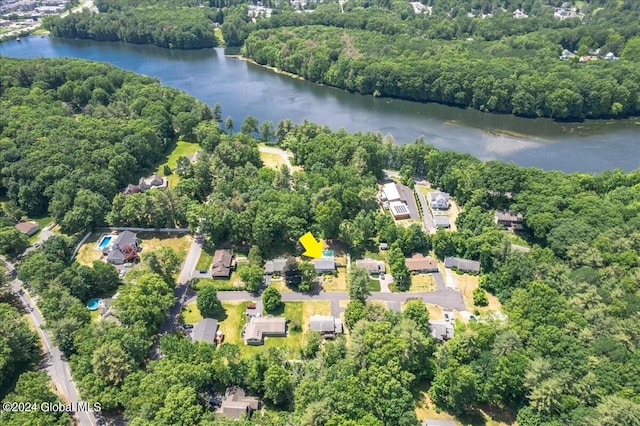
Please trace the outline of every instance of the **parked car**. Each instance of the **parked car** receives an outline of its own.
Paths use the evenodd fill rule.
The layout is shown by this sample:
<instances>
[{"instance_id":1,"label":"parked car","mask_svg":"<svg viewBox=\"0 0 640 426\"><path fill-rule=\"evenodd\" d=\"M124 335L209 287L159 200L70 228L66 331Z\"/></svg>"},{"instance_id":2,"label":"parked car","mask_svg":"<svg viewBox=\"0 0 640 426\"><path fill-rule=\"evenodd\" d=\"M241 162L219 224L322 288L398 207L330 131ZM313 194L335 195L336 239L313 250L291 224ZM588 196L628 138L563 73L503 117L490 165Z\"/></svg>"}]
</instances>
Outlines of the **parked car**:
<instances>
[{"instance_id":1,"label":"parked car","mask_svg":"<svg viewBox=\"0 0 640 426\"><path fill-rule=\"evenodd\" d=\"M206 274L207 272L207 270L205 269L200 269L199 272L201 274Z\"/></svg>"}]
</instances>

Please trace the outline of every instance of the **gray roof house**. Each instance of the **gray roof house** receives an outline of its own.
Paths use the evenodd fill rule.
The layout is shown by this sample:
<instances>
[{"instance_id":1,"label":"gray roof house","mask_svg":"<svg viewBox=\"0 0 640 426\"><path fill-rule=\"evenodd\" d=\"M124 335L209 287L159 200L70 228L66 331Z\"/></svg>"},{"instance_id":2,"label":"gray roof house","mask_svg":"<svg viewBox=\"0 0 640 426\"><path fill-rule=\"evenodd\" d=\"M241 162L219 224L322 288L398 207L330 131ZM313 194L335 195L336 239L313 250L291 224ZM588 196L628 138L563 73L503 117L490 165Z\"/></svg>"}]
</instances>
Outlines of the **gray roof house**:
<instances>
[{"instance_id":1,"label":"gray roof house","mask_svg":"<svg viewBox=\"0 0 640 426\"><path fill-rule=\"evenodd\" d=\"M230 277L233 258L231 251L225 249L223 250L216 250L213 257L211 270L211 274L213 278L222 278L224 279Z\"/></svg>"},{"instance_id":2,"label":"gray roof house","mask_svg":"<svg viewBox=\"0 0 640 426\"><path fill-rule=\"evenodd\" d=\"M445 257L444 262L444 266L447 268L456 268L464 272L480 273L480 262L478 261L453 257Z\"/></svg>"},{"instance_id":3,"label":"gray roof house","mask_svg":"<svg viewBox=\"0 0 640 426\"><path fill-rule=\"evenodd\" d=\"M283 271L286 259L281 257L270 260L266 261L264 269L265 270L265 274L270 275L276 274L277 275L281 275Z\"/></svg>"},{"instance_id":4,"label":"gray roof house","mask_svg":"<svg viewBox=\"0 0 640 426\"><path fill-rule=\"evenodd\" d=\"M450 206L449 198L449 194L444 192L436 191L428 194L428 201L431 208L436 209L448 209Z\"/></svg>"},{"instance_id":5,"label":"gray roof house","mask_svg":"<svg viewBox=\"0 0 640 426\"><path fill-rule=\"evenodd\" d=\"M319 275L326 273L333 273L336 267L335 260L334 256L326 256L328 257L323 257L319 259L315 259L313 262L317 273Z\"/></svg>"},{"instance_id":6,"label":"gray roof house","mask_svg":"<svg viewBox=\"0 0 640 426\"><path fill-rule=\"evenodd\" d=\"M319 315L315 314L310 317L309 322L309 330L319 332L325 335L332 335L343 332L343 326L342 321L338 318L331 316Z\"/></svg>"},{"instance_id":7,"label":"gray roof house","mask_svg":"<svg viewBox=\"0 0 640 426\"><path fill-rule=\"evenodd\" d=\"M454 329L453 324L444 320L429 320L429 329L431 334L437 341L442 342L454 337Z\"/></svg>"},{"instance_id":8,"label":"gray roof house","mask_svg":"<svg viewBox=\"0 0 640 426\"><path fill-rule=\"evenodd\" d=\"M215 342L217 329L218 329L218 320L209 318L204 318L197 323L194 327L192 331L191 336L192 340L196 342L201 341L209 343Z\"/></svg>"},{"instance_id":9,"label":"gray roof house","mask_svg":"<svg viewBox=\"0 0 640 426\"><path fill-rule=\"evenodd\" d=\"M244 390L239 387L235 386L226 389L224 398L221 405L216 412L217 415L223 415L230 418L239 419L250 417L255 410L259 410L262 404L260 399L256 397L247 396Z\"/></svg>"},{"instance_id":10,"label":"gray roof house","mask_svg":"<svg viewBox=\"0 0 640 426\"><path fill-rule=\"evenodd\" d=\"M264 343L264 337L268 336L283 337L287 335L286 326L286 319L283 317L253 317L243 331L243 337L246 345L260 345Z\"/></svg>"},{"instance_id":11,"label":"gray roof house","mask_svg":"<svg viewBox=\"0 0 640 426\"><path fill-rule=\"evenodd\" d=\"M449 217L445 216L436 215L434 218L434 223L437 229L438 228L443 228L447 229L451 227L451 223Z\"/></svg>"},{"instance_id":12,"label":"gray roof house","mask_svg":"<svg viewBox=\"0 0 640 426\"><path fill-rule=\"evenodd\" d=\"M496 224L501 225L508 229L516 230L520 230L524 228L523 223L524 218L523 218L522 214L513 212L509 210L503 211L496 211L494 216L494 220Z\"/></svg>"},{"instance_id":13,"label":"gray roof house","mask_svg":"<svg viewBox=\"0 0 640 426\"><path fill-rule=\"evenodd\" d=\"M38 232L40 228L38 224L34 222L20 222L15 225L15 228L24 234L29 237L33 235Z\"/></svg>"},{"instance_id":14,"label":"gray roof house","mask_svg":"<svg viewBox=\"0 0 640 426\"><path fill-rule=\"evenodd\" d=\"M456 422L451 420L431 419L425 419L421 424L421 426L457 426Z\"/></svg>"},{"instance_id":15,"label":"gray roof house","mask_svg":"<svg viewBox=\"0 0 640 426\"><path fill-rule=\"evenodd\" d=\"M131 231L126 230L119 233L115 241L111 247L111 249L107 257L107 262L114 264L121 264L125 263L125 255L121 250L128 246L133 246L137 251L139 250L138 241L135 233Z\"/></svg>"},{"instance_id":16,"label":"gray roof house","mask_svg":"<svg viewBox=\"0 0 640 426\"><path fill-rule=\"evenodd\" d=\"M363 259L358 259L355 263L357 268L362 268L366 270L371 274L379 274L385 272L385 262L376 260L369 258L365 258Z\"/></svg>"}]
</instances>

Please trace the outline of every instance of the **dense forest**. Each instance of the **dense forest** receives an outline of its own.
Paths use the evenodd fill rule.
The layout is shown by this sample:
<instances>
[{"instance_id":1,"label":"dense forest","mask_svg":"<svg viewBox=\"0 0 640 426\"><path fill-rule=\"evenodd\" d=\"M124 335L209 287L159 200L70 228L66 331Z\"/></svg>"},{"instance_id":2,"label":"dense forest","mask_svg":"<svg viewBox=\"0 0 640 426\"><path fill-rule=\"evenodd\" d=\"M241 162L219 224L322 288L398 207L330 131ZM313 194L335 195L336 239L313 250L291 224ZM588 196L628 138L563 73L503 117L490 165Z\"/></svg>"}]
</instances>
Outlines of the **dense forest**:
<instances>
[{"instance_id":1,"label":"dense forest","mask_svg":"<svg viewBox=\"0 0 640 426\"><path fill-rule=\"evenodd\" d=\"M452 255L482 260L481 287L500 298L506 318L457 325L455 338L437 346L425 329L430 314L422 303L410 302L401 315L354 297L344 315L351 336L321 345L318 336L308 338L296 359L276 348L244 357L236 345L195 343L178 333L160 337L161 360L148 357L157 330L173 300L174 274L181 262L170 249L152 253L120 283L114 268L98 261L88 266L69 261L74 241L62 236L52 237L23 260L18 275L39 298L38 304L58 345L68 358L84 399L101 403L108 414L122 414L133 424L231 424L215 418L207 400L228 385L238 384L266 400L267 412L241 424L280 425L418 425L414 408L421 392L426 390L437 407L466 419L487 407L526 426L589 425L634 425L640 423L640 324L640 173L615 170L598 174L547 172L495 161L481 162L470 155L438 150L421 140L400 147L376 134L350 134L311 123L263 122L247 116L236 133L231 117L223 122L221 107L210 108L155 81L100 64L73 60L0 60L2 187L8 199L29 213L51 211L69 231L83 231L99 224L154 226L158 214L166 227L180 222L206 235L211 242L251 248L248 261L258 267L271 255L296 252L295 240L306 231L341 242L354 257L383 241L390 243L390 268L400 270L393 259L431 250L439 259ZM418 176L452 195L462 208L456 230L426 235L419 226L400 227L378 209L375 199L378 181L386 168L396 169L408 185ZM174 173L181 177L175 189L123 196L116 190L162 160L161 153L179 135L198 142L204 152L195 163L180 159ZM5 401L41 389L42 398L50 398L43 378L23 371L37 362L37 350L3 352L2 373ZM526 229L521 235L531 248L527 253L512 249L507 234L493 223L493 213L500 208L522 212ZM107 290L120 292L115 305L121 324L92 321L83 303ZM292 151L300 171L263 167L258 149L258 141L273 142ZM17 341L37 341L24 324L0 330L12 349ZM20 425L37 420L8 413L0 418L5 425ZM21 323L16 312L0 305L5 325Z\"/></svg>"}]
</instances>

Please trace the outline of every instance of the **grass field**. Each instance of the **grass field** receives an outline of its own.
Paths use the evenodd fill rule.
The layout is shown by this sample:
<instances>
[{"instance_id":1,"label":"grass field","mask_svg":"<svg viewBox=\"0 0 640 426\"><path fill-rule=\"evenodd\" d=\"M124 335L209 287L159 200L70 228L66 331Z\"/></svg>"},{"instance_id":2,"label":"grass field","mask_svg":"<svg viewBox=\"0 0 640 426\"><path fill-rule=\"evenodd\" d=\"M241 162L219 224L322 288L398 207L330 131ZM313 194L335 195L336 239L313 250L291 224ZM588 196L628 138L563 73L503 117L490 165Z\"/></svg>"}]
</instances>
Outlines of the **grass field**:
<instances>
[{"instance_id":1,"label":"grass field","mask_svg":"<svg viewBox=\"0 0 640 426\"><path fill-rule=\"evenodd\" d=\"M274 279L272 278L270 285L270 286L275 288L281 293L292 292L292 288L291 290L286 284L283 279Z\"/></svg>"},{"instance_id":2,"label":"grass field","mask_svg":"<svg viewBox=\"0 0 640 426\"><path fill-rule=\"evenodd\" d=\"M473 303L473 290L479 286L479 277L465 274L466 275L456 275L456 279L458 288L462 293L466 306L469 311L473 311L476 307ZM501 311L502 307L497 297L487 292L487 295L489 303L486 307L477 307L481 314L485 314L493 312Z\"/></svg>"},{"instance_id":3,"label":"grass field","mask_svg":"<svg viewBox=\"0 0 640 426\"><path fill-rule=\"evenodd\" d=\"M275 168L279 168L280 166L285 164L284 160L281 156L277 154L264 152L260 152L260 157L265 167Z\"/></svg>"},{"instance_id":4,"label":"grass field","mask_svg":"<svg viewBox=\"0 0 640 426\"><path fill-rule=\"evenodd\" d=\"M322 289L325 291L347 291L347 276L346 267L338 267L336 269L338 273L336 277L332 275L324 275L322 279Z\"/></svg>"},{"instance_id":5,"label":"grass field","mask_svg":"<svg viewBox=\"0 0 640 426\"><path fill-rule=\"evenodd\" d=\"M106 231L95 231L80 248L76 256L76 261L83 265L91 265L94 260L98 260L102 257L102 253L95 249L97 242L100 237Z\"/></svg>"},{"instance_id":6,"label":"grass field","mask_svg":"<svg viewBox=\"0 0 640 426\"><path fill-rule=\"evenodd\" d=\"M190 303L185 306L182 312L182 317L183 323L188 324L194 324L198 322L203 318L198 309L195 301Z\"/></svg>"},{"instance_id":7,"label":"grass field","mask_svg":"<svg viewBox=\"0 0 640 426\"><path fill-rule=\"evenodd\" d=\"M217 39L218 43L219 46L223 46L225 42L224 39L223 35L220 28L216 28L215 30L214 28L214 34Z\"/></svg>"},{"instance_id":8,"label":"grass field","mask_svg":"<svg viewBox=\"0 0 640 426\"><path fill-rule=\"evenodd\" d=\"M202 250L200 257L196 265L195 269L197 270L201 270L208 269L211 265L213 257L213 255L209 253L204 250Z\"/></svg>"},{"instance_id":9,"label":"grass field","mask_svg":"<svg viewBox=\"0 0 640 426\"><path fill-rule=\"evenodd\" d=\"M370 292L380 292L381 288L380 283L380 281L376 279L369 278L367 289Z\"/></svg>"},{"instance_id":10,"label":"grass field","mask_svg":"<svg viewBox=\"0 0 640 426\"><path fill-rule=\"evenodd\" d=\"M158 166L156 173L161 176L165 176L164 171L164 166L166 165L170 167L173 173L167 177L168 185L169 188L174 188L180 178L175 172L178 158L182 156L188 157L192 155L200 148L199 144L185 141L178 141L174 149L166 158L165 162L164 162Z\"/></svg>"},{"instance_id":11,"label":"grass field","mask_svg":"<svg viewBox=\"0 0 640 426\"><path fill-rule=\"evenodd\" d=\"M426 391L420 391L418 402L415 409L416 415L419 420L429 419L440 420L450 420L455 421L457 425L498 426L506 426L514 423L515 419L505 415L503 412L496 412L485 409L480 409L469 415L460 417L456 417L446 412L436 409L434 405Z\"/></svg>"},{"instance_id":12,"label":"grass field","mask_svg":"<svg viewBox=\"0 0 640 426\"><path fill-rule=\"evenodd\" d=\"M410 287L408 291L411 292L424 292L435 291L436 287L433 277L429 274L417 274L415 275L411 275L411 283Z\"/></svg>"}]
</instances>

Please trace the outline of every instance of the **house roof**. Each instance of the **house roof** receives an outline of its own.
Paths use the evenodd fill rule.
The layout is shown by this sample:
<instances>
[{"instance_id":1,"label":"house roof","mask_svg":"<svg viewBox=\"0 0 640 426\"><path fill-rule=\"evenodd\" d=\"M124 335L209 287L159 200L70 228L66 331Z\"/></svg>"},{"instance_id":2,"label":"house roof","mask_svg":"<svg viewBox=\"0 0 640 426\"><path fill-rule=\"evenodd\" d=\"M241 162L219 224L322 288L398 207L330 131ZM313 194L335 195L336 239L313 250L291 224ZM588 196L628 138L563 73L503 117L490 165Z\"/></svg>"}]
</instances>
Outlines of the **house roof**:
<instances>
[{"instance_id":1,"label":"house roof","mask_svg":"<svg viewBox=\"0 0 640 426\"><path fill-rule=\"evenodd\" d=\"M218 326L218 321L214 319L208 318L204 318L195 325L192 331L192 335L191 336L193 341L202 341L211 343L215 341L216 333Z\"/></svg>"},{"instance_id":2,"label":"house roof","mask_svg":"<svg viewBox=\"0 0 640 426\"><path fill-rule=\"evenodd\" d=\"M228 277L230 274L232 259L232 255L230 250L222 249L224 250L215 250L212 265L212 270L211 275L214 277Z\"/></svg>"},{"instance_id":3,"label":"house roof","mask_svg":"<svg viewBox=\"0 0 640 426\"><path fill-rule=\"evenodd\" d=\"M443 341L452 338L454 335L454 328L452 324L443 320L429 320L429 329L431 334L436 340Z\"/></svg>"},{"instance_id":4,"label":"house roof","mask_svg":"<svg viewBox=\"0 0 640 426\"><path fill-rule=\"evenodd\" d=\"M107 257L107 261L114 263L123 263L124 261L124 256L122 252L117 248L113 248L109 253Z\"/></svg>"},{"instance_id":5,"label":"house roof","mask_svg":"<svg viewBox=\"0 0 640 426\"><path fill-rule=\"evenodd\" d=\"M410 215L408 208L406 203L402 201L394 201L389 203L389 209L394 217L402 216L406 216Z\"/></svg>"},{"instance_id":6,"label":"house roof","mask_svg":"<svg viewBox=\"0 0 640 426\"><path fill-rule=\"evenodd\" d=\"M356 267L365 269L371 273L385 273L385 265L383 261L380 261L369 258L360 259L356 260Z\"/></svg>"},{"instance_id":7,"label":"house roof","mask_svg":"<svg viewBox=\"0 0 640 426\"><path fill-rule=\"evenodd\" d=\"M496 211L495 214L495 220L498 222L512 222L519 223L523 221L523 217L522 214L513 212L509 210L505 210L507 211Z\"/></svg>"},{"instance_id":8,"label":"house roof","mask_svg":"<svg viewBox=\"0 0 640 426\"><path fill-rule=\"evenodd\" d=\"M126 230L119 233L114 243L114 249L117 245L119 247L123 247L127 245L136 245L137 241L135 232L130 231Z\"/></svg>"},{"instance_id":9,"label":"house roof","mask_svg":"<svg viewBox=\"0 0 640 426\"><path fill-rule=\"evenodd\" d=\"M456 422L451 420L431 419L425 419L421 424L421 426L457 426Z\"/></svg>"},{"instance_id":10,"label":"house roof","mask_svg":"<svg viewBox=\"0 0 640 426\"><path fill-rule=\"evenodd\" d=\"M260 399L256 397L246 396L245 391L241 388L236 386L228 388L225 392L225 396L220 407L217 411L231 418L241 418L244 416L250 415L252 411L260 408Z\"/></svg>"},{"instance_id":11,"label":"house roof","mask_svg":"<svg viewBox=\"0 0 640 426\"><path fill-rule=\"evenodd\" d=\"M382 191L387 201L395 201L402 200L402 198L398 189L398 188L394 182L389 183L385 184L384 183Z\"/></svg>"},{"instance_id":12,"label":"house roof","mask_svg":"<svg viewBox=\"0 0 640 426\"><path fill-rule=\"evenodd\" d=\"M472 260L453 257L445 257L444 262L445 267L448 268L456 267L461 270L467 272L473 272L480 273L480 262L478 261Z\"/></svg>"},{"instance_id":13,"label":"house roof","mask_svg":"<svg viewBox=\"0 0 640 426\"><path fill-rule=\"evenodd\" d=\"M328 333L334 333L336 330L336 320L333 316L319 315L315 314L310 317L309 322L309 326L310 330L319 332Z\"/></svg>"},{"instance_id":14,"label":"house roof","mask_svg":"<svg viewBox=\"0 0 640 426\"><path fill-rule=\"evenodd\" d=\"M245 340L256 340L261 341L264 336L275 335L286 335L286 319L283 317L253 317L250 323L246 327L244 336Z\"/></svg>"},{"instance_id":15,"label":"house roof","mask_svg":"<svg viewBox=\"0 0 640 426\"><path fill-rule=\"evenodd\" d=\"M384 250L388 249L388 243L384 242L383 242L379 244L379 248L380 250Z\"/></svg>"},{"instance_id":16,"label":"house roof","mask_svg":"<svg viewBox=\"0 0 640 426\"><path fill-rule=\"evenodd\" d=\"M449 194L444 192L439 191L435 191L428 194L430 204L447 205L449 204Z\"/></svg>"},{"instance_id":17,"label":"house roof","mask_svg":"<svg viewBox=\"0 0 640 426\"><path fill-rule=\"evenodd\" d=\"M335 259L332 257L328 257L324 258L325 257L318 259L313 260L315 269L319 272L319 271L334 270L335 268Z\"/></svg>"},{"instance_id":18,"label":"house roof","mask_svg":"<svg viewBox=\"0 0 640 426\"><path fill-rule=\"evenodd\" d=\"M38 224L34 222L20 222L15 225L15 228L24 234L28 236L30 236L34 234L40 229Z\"/></svg>"},{"instance_id":19,"label":"house roof","mask_svg":"<svg viewBox=\"0 0 640 426\"><path fill-rule=\"evenodd\" d=\"M405 259L405 263L409 271L438 271L437 262L433 257L429 256L425 256L420 253L412 254L412 257Z\"/></svg>"},{"instance_id":20,"label":"house roof","mask_svg":"<svg viewBox=\"0 0 640 426\"><path fill-rule=\"evenodd\" d=\"M265 262L265 273L269 274L278 273L278 274L282 272L287 259L280 257L280 258L276 258Z\"/></svg>"},{"instance_id":21,"label":"house roof","mask_svg":"<svg viewBox=\"0 0 640 426\"><path fill-rule=\"evenodd\" d=\"M435 216L434 218L434 222L437 227L450 227L451 225L449 217L445 216Z\"/></svg>"}]
</instances>

